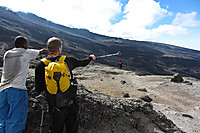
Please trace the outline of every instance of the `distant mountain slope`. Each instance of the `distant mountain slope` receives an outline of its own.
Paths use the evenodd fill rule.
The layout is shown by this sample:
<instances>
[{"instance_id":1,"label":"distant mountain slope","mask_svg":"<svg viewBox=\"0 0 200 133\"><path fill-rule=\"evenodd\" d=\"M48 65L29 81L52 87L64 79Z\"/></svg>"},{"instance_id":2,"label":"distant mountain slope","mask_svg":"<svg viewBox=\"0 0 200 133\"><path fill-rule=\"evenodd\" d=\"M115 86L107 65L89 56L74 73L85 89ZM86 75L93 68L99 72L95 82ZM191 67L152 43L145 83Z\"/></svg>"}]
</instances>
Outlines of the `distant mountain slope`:
<instances>
[{"instance_id":1,"label":"distant mountain slope","mask_svg":"<svg viewBox=\"0 0 200 133\"><path fill-rule=\"evenodd\" d=\"M166 44L152 42L138 41L119 38L111 37L106 36L93 33L85 29L79 29L67 27L60 25L54 23L30 13L16 12L10 11L3 7L0 7L0 44L1 56L7 50L13 47L13 40L17 35L21 35L25 36L29 39L30 43L30 48L37 48L37 49L46 47L46 43L47 39L53 36L56 36L62 39L64 47L63 48L63 53L65 54L74 56L78 58L83 58L90 54L94 53L95 55L99 55L113 53L119 51L123 54L119 57L111 57L97 60L97 62L113 66L116 66L120 59L124 64L124 68L136 71L139 74L159 74L163 75L170 74L177 72L184 76L189 76L194 77L200 79L200 51L193 50L175 46ZM0 60L2 63L2 57Z\"/></svg>"}]
</instances>

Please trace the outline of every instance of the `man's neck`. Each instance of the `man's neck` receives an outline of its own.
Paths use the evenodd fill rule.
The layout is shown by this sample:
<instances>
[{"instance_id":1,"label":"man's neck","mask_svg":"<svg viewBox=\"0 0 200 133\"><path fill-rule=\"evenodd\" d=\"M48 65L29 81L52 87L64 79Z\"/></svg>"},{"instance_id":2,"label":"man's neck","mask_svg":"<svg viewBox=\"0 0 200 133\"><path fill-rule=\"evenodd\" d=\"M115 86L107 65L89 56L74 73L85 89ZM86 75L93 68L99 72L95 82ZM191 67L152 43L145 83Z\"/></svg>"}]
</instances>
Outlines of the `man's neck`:
<instances>
[{"instance_id":1,"label":"man's neck","mask_svg":"<svg viewBox=\"0 0 200 133\"><path fill-rule=\"evenodd\" d=\"M62 54L60 53L53 53L53 52L49 54L48 57L56 57Z\"/></svg>"}]
</instances>

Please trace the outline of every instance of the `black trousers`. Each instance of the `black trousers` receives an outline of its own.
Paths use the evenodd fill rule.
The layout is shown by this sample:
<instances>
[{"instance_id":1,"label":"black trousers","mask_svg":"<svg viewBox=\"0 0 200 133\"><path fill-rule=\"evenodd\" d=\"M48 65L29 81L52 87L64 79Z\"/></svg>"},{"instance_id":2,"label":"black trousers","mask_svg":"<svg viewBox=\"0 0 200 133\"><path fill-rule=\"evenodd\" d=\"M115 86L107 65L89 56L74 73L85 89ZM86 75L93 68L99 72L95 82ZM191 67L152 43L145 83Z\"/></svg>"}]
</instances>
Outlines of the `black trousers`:
<instances>
[{"instance_id":1,"label":"black trousers","mask_svg":"<svg viewBox=\"0 0 200 133\"><path fill-rule=\"evenodd\" d=\"M78 133L78 123L77 116L78 110L77 105L78 104L74 103L68 107L68 106L57 109L54 109L50 111L50 113L52 120L52 124L50 125L52 125L50 130L52 130L49 132L54 133L63 133L64 129L65 126L65 131L68 133Z\"/></svg>"}]
</instances>

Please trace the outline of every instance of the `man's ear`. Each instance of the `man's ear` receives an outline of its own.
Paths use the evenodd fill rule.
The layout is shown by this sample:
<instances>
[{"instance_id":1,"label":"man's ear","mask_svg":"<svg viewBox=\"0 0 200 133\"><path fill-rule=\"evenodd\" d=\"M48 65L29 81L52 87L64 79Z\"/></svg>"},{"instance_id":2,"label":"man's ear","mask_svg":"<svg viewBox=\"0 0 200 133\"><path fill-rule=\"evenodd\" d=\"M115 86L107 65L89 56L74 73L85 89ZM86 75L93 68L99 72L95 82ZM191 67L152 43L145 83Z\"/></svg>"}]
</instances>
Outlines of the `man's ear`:
<instances>
[{"instance_id":1,"label":"man's ear","mask_svg":"<svg viewBox=\"0 0 200 133\"><path fill-rule=\"evenodd\" d=\"M28 43L29 42L25 43L21 46L23 47L21 48L28 49L29 46Z\"/></svg>"},{"instance_id":2,"label":"man's ear","mask_svg":"<svg viewBox=\"0 0 200 133\"><path fill-rule=\"evenodd\" d=\"M61 53L62 49L61 47L58 47L58 51L57 49L58 53Z\"/></svg>"}]
</instances>

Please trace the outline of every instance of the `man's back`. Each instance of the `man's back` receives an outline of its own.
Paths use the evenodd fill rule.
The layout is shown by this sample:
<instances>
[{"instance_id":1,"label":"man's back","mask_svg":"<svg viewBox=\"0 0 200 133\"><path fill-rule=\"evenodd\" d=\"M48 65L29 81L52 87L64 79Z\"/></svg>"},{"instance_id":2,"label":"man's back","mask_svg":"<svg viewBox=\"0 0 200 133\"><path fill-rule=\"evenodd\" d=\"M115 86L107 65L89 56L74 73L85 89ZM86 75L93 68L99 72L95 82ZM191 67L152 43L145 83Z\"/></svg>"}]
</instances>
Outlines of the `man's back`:
<instances>
[{"instance_id":1,"label":"man's back","mask_svg":"<svg viewBox=\"0 0 200 133\"><path fill-rule=\"evenodd\" d=\"M13 87L22 89L26 89L25 82L26 82L26 78L28 71L29 65L29 61L34 58L39 54L39 51L37 50L26 49L20 48L14 48L8 51L4 54L4 61L2 75L0 89L0 91L6 89L4 88Z\"/></svg>"}]
</instances>

